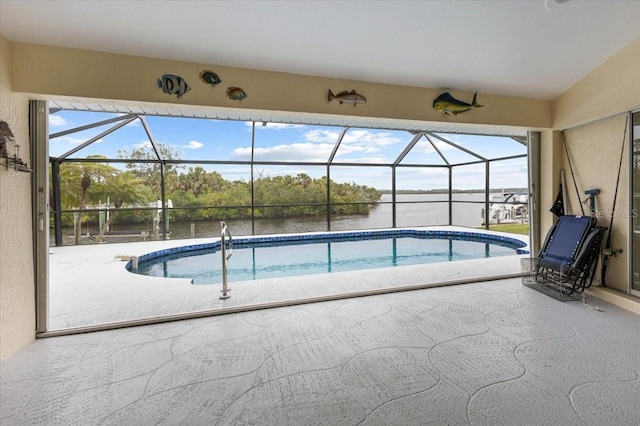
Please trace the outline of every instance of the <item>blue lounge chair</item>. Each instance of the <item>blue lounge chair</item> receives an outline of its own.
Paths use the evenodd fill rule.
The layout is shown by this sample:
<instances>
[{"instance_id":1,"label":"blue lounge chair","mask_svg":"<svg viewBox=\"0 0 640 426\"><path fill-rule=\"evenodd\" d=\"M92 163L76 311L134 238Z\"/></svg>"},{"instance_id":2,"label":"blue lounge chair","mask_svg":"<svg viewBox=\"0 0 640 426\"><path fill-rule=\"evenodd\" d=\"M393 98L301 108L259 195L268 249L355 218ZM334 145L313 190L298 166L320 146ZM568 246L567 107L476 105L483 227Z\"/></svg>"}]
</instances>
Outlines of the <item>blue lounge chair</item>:
<instances>
[{"instance_id":1,"label":"blue lounge chair","mask_svg":"<svg viewBox=\"0 0 640 426\"><path fill-rule=\"evenodd\" d=\"M581 293L587 288L591 286L599 255L604 234L606 228L597 226L596 218L585 216L574 216L566 215L560 217L548 234L542 249L535 264L535 282L539 285L551 287L564 294Z\"/></svg>"}]
</instances>

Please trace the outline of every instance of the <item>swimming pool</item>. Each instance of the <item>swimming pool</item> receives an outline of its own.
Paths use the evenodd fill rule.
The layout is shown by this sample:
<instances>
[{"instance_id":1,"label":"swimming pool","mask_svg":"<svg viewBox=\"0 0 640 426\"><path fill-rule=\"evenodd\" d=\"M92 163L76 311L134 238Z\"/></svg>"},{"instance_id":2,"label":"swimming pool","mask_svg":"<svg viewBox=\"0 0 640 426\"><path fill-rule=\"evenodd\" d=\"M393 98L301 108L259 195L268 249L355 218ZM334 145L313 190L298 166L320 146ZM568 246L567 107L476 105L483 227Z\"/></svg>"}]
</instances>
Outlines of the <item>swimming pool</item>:
<instances>
[{"instance_id":1,"label":"swimming pool","mask_svg":"<svg viewBox=\"0 0 640 426\"><path fill-rule=\"evenodd\" d=\"M407 229L373 231L297 234L278 236L244 237L234 239L234 250L228 264L228 282L379 268L512 255L529 253L524 249L527 244L521 240L505 236L475 232ZM213 243L184 246L147 254L139 257L138 274L154 276L191 279L193 284L219 284L222 280L220 245L218 241ZM131 263L126 268L131 271Z\"/></svg>"}]
</instances>

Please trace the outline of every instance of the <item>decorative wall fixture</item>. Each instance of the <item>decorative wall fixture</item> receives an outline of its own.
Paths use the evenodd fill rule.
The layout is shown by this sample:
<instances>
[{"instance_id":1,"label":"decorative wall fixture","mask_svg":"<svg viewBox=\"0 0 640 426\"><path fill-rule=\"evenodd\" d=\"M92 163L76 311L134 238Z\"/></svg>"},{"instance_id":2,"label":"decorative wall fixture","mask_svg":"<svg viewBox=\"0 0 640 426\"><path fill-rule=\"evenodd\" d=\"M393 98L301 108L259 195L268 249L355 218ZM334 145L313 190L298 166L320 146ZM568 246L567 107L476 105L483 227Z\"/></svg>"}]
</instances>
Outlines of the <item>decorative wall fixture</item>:
<instances>
[{"instance_id":1,"label":"decorative wall fixture","mask_svg":"<svg viewBox=\"0 0 640 426\"><path fill-rule=\"evenodd\" d=\"M363 104L367 102L366 98L358 93L354 90L348 91L343 91L339 93L334 95L330 89L328 92L328 101L338 100L340 104L351 103L355 107L356 104Z\"/></svg>"},{"instance_id":2,"label":"decorative wall fixture","mask_svg":"<svg viewBox=\"0 0 640 426\"><path fill-rule=\"evenodd\" d=\"M227 95L231 100L235 100L240 101L246 98L248 96L247 95L244 91L244 90L238 87L229 87L227 90Z\"/></svg>"},{"instance_id":3,"label":"decorative wall fixture","mask_svg":"<svg viewBox=\"0 0 640 426\"><path fill-rule=\"evenodd\" d=\"M178 98L179 98L186 93L191 89L183 78L179 76L171 74L165 74L159 79L157 79L157 84L160 89L166 94L172 95L176 94Z\"/></svg>"},{"instance_id":4,"label":"decorative wall fixture","mask_svg":"<svg viewBox=\"0 0 640 426\"><path fill-rule=\"evenodd\" d=\"M446 115L456 115L462 112L467 111L471 109L483 107L485 105L480 105L476 102L477 92L474 94L473 99L471 104L456 99L448 92L444 92L436 98L433 102L433 109L443 112Z\"/></svg>"},{"instance_id":5,"label":"decorative wall fixture","mask_svg":"<svg viewBox=\"0 0 640 426\"><path fill-rule=\"evenodd\" d=\"M0 159L4 159L5 163L5 168L7 169L11 168L16 171L29 172L33 172L28 166L19 156L19 145L15 143L13 134L10 129L8 124L4 121L0 121Z\"/></svg>"},{"instance_id":6,"label":"decorative wall fixture","mask_svg":"<svg viewBox=\"0 0 640 426\"><path fill-rule=\"evenodd\" d=\"M200 74L200 78L202 82L209 85L214 86L222 82L222 81L218 75L214 72L209 70L203 70Z\"/></svg>"}]
</instances>

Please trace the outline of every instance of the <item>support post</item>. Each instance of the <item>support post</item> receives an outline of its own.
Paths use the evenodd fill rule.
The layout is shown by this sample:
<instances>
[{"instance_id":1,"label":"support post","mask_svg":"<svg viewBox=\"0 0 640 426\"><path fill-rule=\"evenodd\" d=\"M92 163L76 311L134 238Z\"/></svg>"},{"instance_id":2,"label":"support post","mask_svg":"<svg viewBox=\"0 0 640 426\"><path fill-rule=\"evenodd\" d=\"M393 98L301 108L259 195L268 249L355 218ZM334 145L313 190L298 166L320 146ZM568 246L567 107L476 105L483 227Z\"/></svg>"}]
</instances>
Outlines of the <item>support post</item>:
<instances>
[{"instance_id":1,"label":"support post","mask_svg":"<svg viewBox=\"0 0 640 426\"><path fill-rule=\"evenodd\" d=\"M487 231L490 227L490 210L489 206L490 202L490 162L485 160L485 228Z\"/></svg>"},{"instance_id":2,"label":"support post","mask_svg":"<svg viewBox=\"0 0 640 426\"><path fill-rule=\"evenodd\" d=\"M165 163L160 161L161 183L161 195L162 211L162 240L166 240L167 232L167 228L168 212L166 204L165 176Z\"/></svg>"},{"instance_id":3,"label":"support post","mask_svg":"<svg viewBox=\"0 0 640 426\"><path fill-rule=\"evenodd\" d=\"M30 151L33 173L31 178L32 210L32 229L33 265L36 290L35 299L36 310L35 315L35 332L44 332L48 330L49 299L48 272L49 248L49 175L48 171L49 159L48 147L49 143L48 136L48 119L49 114L47 101L30 100L29 105L29 139Z\"/></svg>"},{"instance_id":4,"label":"support post","mask_svg":"<svg viewBox=\"0 0 640 426\"><path fill-rule=\"evenodd\" d=\"M528 132L527 139L528 160L529 196L528 213L530 243L531 253L534 255L538 253L540 249L540 213L539 209L540 191L540 164L541 132ZM568 198L563 198L567 202Z\"/></svg>"},{"instance_id":5,"label":"support post","mask_svg":"<svg viewBox=\"0 0 640 426\"><path fill-rule=\"evenodd\" d=\"M397 224L396 215L397 215L396 202L396 168L394 165L392 168L392 228L396 228Z\"/></svg>"},{"instance_id":6,"label":"support post","mask_svg":"<svg viewBox=\"0 0 640 426\"><path fill-rule=\"evenodd\" d=\"M62 233L61 204L60 177L60 164L56 161L51 161L52 192L54 207L54 233L55 245L58 247L63 245Z\"/></svg>"},{"instance_id":7,"label":"support post","mask_svg":"<svg viewBox=\"0 0 640 426\"><path fill-rule=\"evenodd\" d=\"M453 217L452 206L453 201L452 192L453 179L452 168L450 165L448 168L449 193L448 196L449 203L448 204L448 212L449 221L448 223L450 227L453 223L452 218Z\"/></svg>"}]
</instances>

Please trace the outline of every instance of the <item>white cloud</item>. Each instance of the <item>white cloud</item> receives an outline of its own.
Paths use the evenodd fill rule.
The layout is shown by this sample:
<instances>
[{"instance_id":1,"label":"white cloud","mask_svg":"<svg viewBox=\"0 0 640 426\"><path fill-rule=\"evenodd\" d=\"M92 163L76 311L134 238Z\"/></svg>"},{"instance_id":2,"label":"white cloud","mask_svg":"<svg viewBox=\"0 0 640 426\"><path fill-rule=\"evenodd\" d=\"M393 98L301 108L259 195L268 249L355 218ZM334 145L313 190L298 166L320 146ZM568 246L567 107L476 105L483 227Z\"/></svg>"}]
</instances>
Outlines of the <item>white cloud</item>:
<instances>
[{"instance_id":1,"label":"white cloud","mask_svg":"<svg viewBox=\"0 0 640 426\"><path fill-rule=\"evenodd\" d=\"M365 154L373 154L377 153L381 150L374 146L347 145L341 145L337 152L336 157L339 157L354 153ZM358 161L363 161L364 157L358 155ZM382 161L385 162L384 158Z\"/></svg>"},{"instance_id":2,"label":"white cloud","mask_svg":"<svg viewBox=\"0 0 640 426\"><path fill-rule=\"evenodd\" d=\"M59 115L51 114L49 114L49 118L48 120L49 126L54 127L58 127L63 126L68 124L68 121L63 117Z\"/></svg>"},{"instance_id":3,"label":"white cloud","mask_svg":"<svg viewBox=\"0 0 640 426\"><path fill-rule=\"evenodd\" d=\"M134 145L132 146L137 149L151 148L152 146L151 142L149 141L144 141Z\"/></svg>"},{"instance_id":4,"label":"white cloud","mask_svg":"<svg viewBox=\"0 0 640 426\"><path fill-rule=\"evenodd\" d=\"M434 148L428 143L423 143L419 142L411 149L411 153L421 153L428 154L436 152Z\"/></svg>"},{"instance_id":5,"label":"white cloud","mask_svg":"<svg viewBox=\"0 0 640 426\"><path fill-rule=\"evenodd\" d=\"M434 138L432 139L436 147L442 152L442 151L453 150L458 150L458 149L449 144ZM431 147L431 143L427 145Z\"/></svg>"},{"instance_id":6,"label":"white cloud","mask_svg":"<svg viewBox=\"0 0 640 426\"><path fill-rule=\"evenodd\" d=\"M349 130L346 133L337 152L337 157L343 157L350 154L378 154L381 148L403 142L402 140L394 136L388 132L378 132L367 130ZM340 132L333 130L316 130L307 131L303 136L304 140L308 142L328 144L332 150L339 137ZM372 156L372 162L385 162L387 159L375 156ZM366 161L362 155L357 157L358 161Z\"/></svg>"},{"instance_id":7,"label":"white cloud","mask_svg":"<svg viewBox=\"0 0 640 426\"><path fill-rule=\"evenodd\" d=\"M307 126L299 124L284 123L268 122L263 126L261 122L256 122L256 130L267 129L279 130L286 129L303 128ZM253 122L245 122L245 126L251 127Z\"/></svg>"},{"instance_id":8,"label":"white cloud","mask_svg":"<svg viewBox=\"0 0 640 426\"><path fill-rule=\"evenodd\" d=\"M203 147L204 145L203 143L196 141L189 141L188 144L180 146L180 148L189 149L198 149Z\"/></svg>"},{"instance_id":9,"label":"white cloud","mask_svg":"<svg viewBox=\"0 0 640 426\"><path fill-rule=\"evenodd\" d=\"M340 133L336 131L330 130L323 130L315 129L304 133L303 138L306 141L311 142L324 143L328 143L335 144L338 138Z\"/></svg>"},{"instance_id":10,"label":"white cloud","mask_svg":"<svg viewBox=\"0 0 640 426\"><path fill-rule=\"evenodd\" d=\"M396 144L402 142L401 138L394 137L391 133L385 132L378 132L367 130L350 130L345 134L342 143L351 145L352 144L372 146L387 146Z\"/></svg>"},{"instance_id":11,"label":"white cloud","mask_svg":"<svg viewBox=\"0 0 640 426\"><path fill-rule=\"evenodd\" d=\"M85 138L80 138L68 136L60 136L62 137L55 138L50 140L51 143L60 143L72 145L79 145L85 143L89 139ZM103 139L101 138L93 142L93 144L102 143Z\"/></svg>"},{"instance_id":12,"label":"white cloud","mask_svg":"<svg viewBox=\"0 0 640 426\"><path fill-rule=\"evenodd\" d=\"M292 144L278 145L267 148L255 148L254 153L254 157L256 161L314 161L323 162L327 161L333 148L333 144L297 143ZM251 147L237 148L231 152L231 156L237 158L249 158L251 154Z\"/></svg>"},{"instance_id":13,"label":"white cloud","mask_svg":"<svg viewBox=\"0 0 640 426\"><path fill-rule=\"evenodd\" d=\"M397 171L397 189L401 190L412 189L423 189L423 190L444 188L448 188L448 170L443 168L415 168L399 168Z\"/></svg>"}]
</instances>

